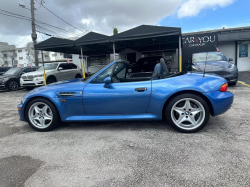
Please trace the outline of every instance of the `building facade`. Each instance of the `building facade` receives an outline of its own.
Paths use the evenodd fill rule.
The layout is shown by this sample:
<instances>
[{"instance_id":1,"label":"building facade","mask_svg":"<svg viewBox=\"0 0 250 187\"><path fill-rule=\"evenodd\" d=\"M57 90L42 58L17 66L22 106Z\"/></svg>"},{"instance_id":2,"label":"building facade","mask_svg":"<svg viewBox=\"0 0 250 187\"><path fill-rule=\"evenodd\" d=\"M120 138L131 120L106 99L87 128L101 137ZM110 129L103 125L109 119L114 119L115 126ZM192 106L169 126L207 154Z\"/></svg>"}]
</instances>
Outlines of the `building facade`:
<instances>
[{"instance_id":1,"label":"building facade","mask_svg":"<svg viewBox=\"0 0 250 187\"><path fill-rule=\"evenodd\" d=\"M233 63L237 66L239 71L250 71L250 27L239 27L237 28L232 28L224 29L226 28L216 30L204 31L199 32L187 33L182 34L183 51L183 55L182 66L184 70L186 66L186 62L191 61L192 55L194 53L201 52L216 51L216 47L228 58L233 58Z\"/></svg>"}]
</instances>

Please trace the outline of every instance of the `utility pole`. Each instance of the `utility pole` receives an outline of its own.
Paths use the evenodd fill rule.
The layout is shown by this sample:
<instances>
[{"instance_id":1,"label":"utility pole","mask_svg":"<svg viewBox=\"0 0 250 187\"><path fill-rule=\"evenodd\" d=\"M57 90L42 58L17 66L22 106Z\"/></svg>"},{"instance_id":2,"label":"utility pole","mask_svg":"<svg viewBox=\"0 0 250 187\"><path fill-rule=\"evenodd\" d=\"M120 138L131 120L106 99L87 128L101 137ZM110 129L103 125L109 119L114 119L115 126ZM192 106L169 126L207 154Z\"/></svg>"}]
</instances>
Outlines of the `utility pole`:
<instances>
[{"instance_id":1,"label":"utility pole","mask_svg":"<svg viewBox=\"0 0 250 187\"><path fill-rule=\"evenodd\" d=\"M35 11L34 4L34 0L31 0L31 10L30 8L31 12L31 16L32 22L31 20L32 32L31 37L33 41L33 42L34 47L37 43L36 38L37 40L37 36L35 26L35 18L34 9ZM36 50L34 48L35 63L36 66L38 66L38 54Z\"/></svg>"}]
</instances>

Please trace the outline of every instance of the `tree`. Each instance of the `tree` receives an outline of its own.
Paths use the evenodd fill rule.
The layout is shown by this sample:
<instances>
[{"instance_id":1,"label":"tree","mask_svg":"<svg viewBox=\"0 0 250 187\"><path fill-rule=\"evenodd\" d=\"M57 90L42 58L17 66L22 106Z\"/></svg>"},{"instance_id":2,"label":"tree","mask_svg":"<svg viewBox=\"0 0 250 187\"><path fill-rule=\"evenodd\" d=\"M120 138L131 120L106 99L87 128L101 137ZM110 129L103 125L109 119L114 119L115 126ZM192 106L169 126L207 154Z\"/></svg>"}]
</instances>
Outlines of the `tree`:
<instances>
[{"instance_id":1,"label":"tree","mask_svg":"<svg viewBox=\"0 0 250 187\"><path fill-rule=\"evenodd\" d=\"M117 28L113 28L113 35L119 34L118 33L118 29Z\"/></svg>"}]
</instances>

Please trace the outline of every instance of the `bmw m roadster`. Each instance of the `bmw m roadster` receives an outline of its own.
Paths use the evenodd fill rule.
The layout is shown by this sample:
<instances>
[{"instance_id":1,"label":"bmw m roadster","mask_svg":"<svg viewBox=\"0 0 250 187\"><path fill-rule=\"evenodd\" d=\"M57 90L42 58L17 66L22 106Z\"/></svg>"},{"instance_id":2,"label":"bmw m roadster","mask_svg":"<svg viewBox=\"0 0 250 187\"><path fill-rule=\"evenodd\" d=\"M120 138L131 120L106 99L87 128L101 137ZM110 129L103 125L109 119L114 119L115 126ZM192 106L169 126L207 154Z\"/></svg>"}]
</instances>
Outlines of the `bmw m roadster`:
<instances>
[{"instance_id":1,"label":"bmw m roadster","mask_svg":"<svg viewBox=\"0 0 250 187\"><path fill-rule=\"evenodd\" d=\"M20 120L27 121L32 128L39 131L48 131L54 128L62 122L108 121L121 120L165 120L175 129L182 132L195 132L201 130L208 122L210 115L214 116L219 115L227 111L230 107L233 101L233 94L227 91L228 82L225 79L216 75L197 73L181 73L170 74L163 58L155 65L152 76L131 78L127 75L126 77L128 62L124 61L114 61L109 64L86 80L82 79L76 79L68 81L59 82L35 89L26 94L18 106Z\"/></svg>"}]
</instances>

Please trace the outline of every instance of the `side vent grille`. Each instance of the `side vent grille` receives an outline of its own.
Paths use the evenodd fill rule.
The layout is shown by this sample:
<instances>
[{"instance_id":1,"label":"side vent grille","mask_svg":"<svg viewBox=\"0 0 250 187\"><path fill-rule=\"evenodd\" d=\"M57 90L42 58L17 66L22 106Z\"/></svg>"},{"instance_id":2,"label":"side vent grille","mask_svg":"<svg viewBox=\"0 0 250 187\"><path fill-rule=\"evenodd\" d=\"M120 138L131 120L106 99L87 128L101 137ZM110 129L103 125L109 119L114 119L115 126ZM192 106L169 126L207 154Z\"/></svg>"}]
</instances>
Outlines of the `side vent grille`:
<instances>
[{"instance_id":1,"label":"side vent grille","mask_svg":"<svg viewBox=\"0 0 250 187\"><path fill-rule=\"evenodd\" d=\"M82 94L81 92L59 92L59 95L62 96L78 96Z\"/></svg>"}]
</instances>

